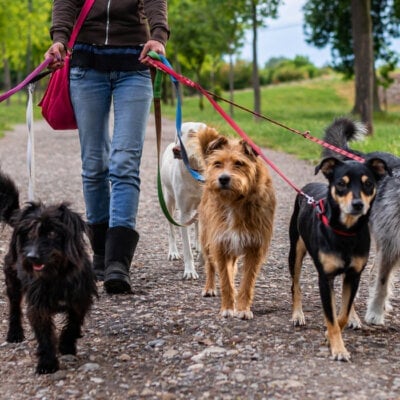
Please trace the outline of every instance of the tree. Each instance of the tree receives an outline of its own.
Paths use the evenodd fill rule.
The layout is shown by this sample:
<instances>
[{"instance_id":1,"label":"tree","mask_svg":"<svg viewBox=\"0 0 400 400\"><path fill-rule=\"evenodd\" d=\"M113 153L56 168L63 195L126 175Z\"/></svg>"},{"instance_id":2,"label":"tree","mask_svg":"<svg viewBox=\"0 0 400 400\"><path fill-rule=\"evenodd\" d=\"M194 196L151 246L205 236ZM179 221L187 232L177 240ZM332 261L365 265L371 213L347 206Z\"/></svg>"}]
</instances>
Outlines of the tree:
<instances>
[{"instance_id":1,"label":"tree","mask_svg":"<svg viewBox=\"0 0 400 400\"><path fill-rule=\"evenodd\" d=\"M32 70L34 65L38 65L43 59L43 55L50 43L49 28L52 4L46 0L33 0L10 2L6 0L0 0L0 45L3 56L0 63L4 73L4 85L6 90L10 89L12 82L11 73L19 77L23 73L28 74Z\"/></svg>"},{"instance_id":2,"label":"tree","mask_svg":"<svg viewBox=\"0 0 400 400\"><path fill-rule=\"evenodd\" d=\"M201 71L208 60L214 64L225 55L236 52L244 35L244 28L238 18L236 2L233 0L221 0L217 2L210 0L174 0L169 2L169 20L172 30L170 41L168 45L168 54L172 48L173 56L176 62L184 68L193 73L195 81L199 82L201 77ZM199 107L203 108L203 99L200 95Z\"/></svg>"},{"instance_id":3,"label":"tree","mask_svg":"<svg viewBox=\"0 0 400 400\"><path fill-rule=\"evenodd\" d=\"M348 0L308 0L304 7L304 29L307 42L320 48L330 45L332 55L332 66L349 78L353 76L355 71L354 66L355 58L352 27L351 4ZM373 103L374 111L380 111L377 86L378 81L375 66L376 62L386 63L394 67L393 60L393 51L391 47L391 38L400 36L399 24L400 20L400 0L371 0L367 3L371 5L370 15L372 22L373 60ZM354 110L358 109L354 105Z\"/></svg>"},{"instance_id":4,"label":"tree","mask_svg":"<svg viewBox=\"0 0 400 400\"><path fill-rule=\"evenodd\" d=\"M373 67L374 61L373 54L372 31L372 26L370 4L370 0L351 0L352 31L354 56L355 88L355 103L353 112L361 115L361 119L366 125L370 134L373 132L373 118L372 114L373 102Z\"/></svg>"},{"instance_id":5,"label":"tree","mask_svg":"<svg viewBox=\"0 0 400 400\"><path fill-rule=\"evenodd\" d=\"M252 76L254 96L254 109L255 113L261 113L260 81L258 66L258 55L257 53L258 37L257 38L258 28L266 26L266 20L269 18L277 18L278 12L278 7L282 0L242 0L237 2L238 6L241 4L240 9L243 9L243 20L247 22L251 28L253 36L252 43L253 61L252 59L253 67L253 72Z\"/></svg>"}]
</instances>

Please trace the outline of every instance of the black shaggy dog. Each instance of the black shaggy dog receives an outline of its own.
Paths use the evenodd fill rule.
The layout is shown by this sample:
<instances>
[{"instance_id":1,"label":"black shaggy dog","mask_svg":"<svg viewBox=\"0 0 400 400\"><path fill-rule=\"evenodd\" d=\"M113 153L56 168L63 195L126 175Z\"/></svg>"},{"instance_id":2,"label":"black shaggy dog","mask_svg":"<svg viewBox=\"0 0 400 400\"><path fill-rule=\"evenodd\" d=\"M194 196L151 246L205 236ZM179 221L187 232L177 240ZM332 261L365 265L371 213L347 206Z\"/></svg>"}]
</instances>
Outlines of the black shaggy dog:
<instances>
[{"instance_id":1,"label":"black shaggy dog","mask_svg":"<svg viewBox=\"0 0 400 400\"><path fill-rule=\"evenodd\" d=\"M65 313L66 319L59 338L58 349L61 354L76 354L76 342L81 336L81 327L97 293L95 279L85 242L86 225L80 216L69 208L67 203L46 206L39 202L30 202L20 210L18 206L18 191L10 178L0 175L0 210L2 221L8 223L14 228L5 261L5 274L7 293L9 300L9 327L7 337L7 342L21 342L24 338L21 319L22 315L21 304L24 293L27 306L27 316L34 332L38 345L37 353L38 359L36 372L40 374L52 373L60 369L57 357L57 343L53 316L57 313Z\"/></svg>"},{"instance_id":2,"label":"black shaggy dog","mask_svg":"<svg viewBox=\"0 0 400 400\"><path fill-rule=\"evenodd\" d=\"M316 174L320 169L328 181L328 185L321 183L310 183L301 190L315 200L316 206L312 206L306 197L299 194L296 199L289 229L290 239L289 268L292 279L292 291L293 307L292 320L295 325L305 325L305 320L302 307L300 283L299 283L303 259L308 251L319 274L319 287L327 331L327 335L333 359L345 361L350 360L350 353L346 350L341 333L348 321L354 298L357 292L361 274L367 262L370 248L370 237L368 223L371 206L377 191L377 181L389 173L386 163L379 158L372 158L362 163L354 161L342 161L333 157L323 159L316 169ZM334 278L343 273L342 307L337 317L334 289Z\"/></svg>"}]
</instances>

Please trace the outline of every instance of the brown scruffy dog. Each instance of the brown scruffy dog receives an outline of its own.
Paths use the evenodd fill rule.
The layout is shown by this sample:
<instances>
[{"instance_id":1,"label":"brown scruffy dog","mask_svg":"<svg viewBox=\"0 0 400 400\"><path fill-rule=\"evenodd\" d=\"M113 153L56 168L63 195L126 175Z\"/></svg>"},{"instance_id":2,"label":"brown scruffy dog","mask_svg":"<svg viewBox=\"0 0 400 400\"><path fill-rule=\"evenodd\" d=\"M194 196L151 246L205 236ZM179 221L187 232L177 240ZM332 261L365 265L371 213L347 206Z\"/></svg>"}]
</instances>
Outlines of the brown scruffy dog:
<instances>
[{"instance_id":1,"label":"brown scruffy dog","mask_svg":"<svg viewBox=\"0 0 400 400\"><path fill-rule=\"evenodd\" d=\"M235 316L242 319L253 319L253 314L250 308L252 304L256 279L262 264L265 260L271 239L276 201L271 177L264 163L245 141L224 137L210 127L197 133L205 163L205 185L199 208L200 236L206 271L206 282L202 296L216 296L215 273L219 274L221 294L221 316L226 317ZM235 290L235 280L237 261L243 256L243 274L237 296Z\"/></svg>"},{"instance_id":2,"label":"brown scruffy dog","mask_svg":"<svg viewBox=\"0 0 400 400\"><path fill-rule=\"evenodd\" d=\"M70 209L66 202L47 206L39 202L31 202L20 210L18 204L18 192L12 181L0 173L0 208L2 221L10 224L14 228L8 251L5 257L5 274L7 294L9 301L9 324L7 342L20 342L24 339L21 304L24 294L27 307L27 315L38 343L36 372L40 374L53 373L59 369L55 328L53 320L54 314L62 312L67 316L58 341L58 349L61 354L76 354L76 342L81 336L81 327L97 293L95 278L86 248L85 238L86 226L80 215Z\"/></svg>"}]
</instances>

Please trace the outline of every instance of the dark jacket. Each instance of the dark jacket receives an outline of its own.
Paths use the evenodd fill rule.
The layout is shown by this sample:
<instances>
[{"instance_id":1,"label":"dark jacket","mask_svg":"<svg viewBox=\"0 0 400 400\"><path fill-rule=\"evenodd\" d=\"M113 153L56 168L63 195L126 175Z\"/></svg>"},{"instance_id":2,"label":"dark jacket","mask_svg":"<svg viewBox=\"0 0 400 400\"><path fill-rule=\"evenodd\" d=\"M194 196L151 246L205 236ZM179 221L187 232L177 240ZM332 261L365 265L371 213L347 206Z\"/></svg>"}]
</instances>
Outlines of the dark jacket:
<instances>
[{"instance_id":1,"label":"dark jacket","mask_svg":"<svg viewBox=\"0 0 400 400\"><path fill-rule=\"evenodd\" d=\"M135 46L143 44L150 39L157 40L165 45L169 35L169 28L167 22L167 0L96 0L83 25L77 38L77 42L97 45L124 46ZM85 0L54 0L52 18L52 24L50 31L53 42L60 42L67 45L74 24Z\"/></svg>"}]
</instances>

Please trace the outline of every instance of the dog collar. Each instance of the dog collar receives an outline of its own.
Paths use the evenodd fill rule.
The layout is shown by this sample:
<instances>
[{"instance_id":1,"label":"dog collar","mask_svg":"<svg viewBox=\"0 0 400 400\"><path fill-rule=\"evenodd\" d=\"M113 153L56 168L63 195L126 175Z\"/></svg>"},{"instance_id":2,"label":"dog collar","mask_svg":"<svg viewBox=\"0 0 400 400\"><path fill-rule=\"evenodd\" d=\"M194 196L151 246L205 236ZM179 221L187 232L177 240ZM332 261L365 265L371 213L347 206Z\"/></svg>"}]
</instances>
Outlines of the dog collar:
<instances>
[{"instance_id":1,"label":"dog collar","mask_svg":"<svg viewBox=\"0 0 400 400\"><path fill-rule=\"evenodd\" d=\"M320 199L320 200L314 203L314 207L316 210L316 214L318 218L325 226L329 228L336 234L341 236L352 237L356 236L356 233L339 230L334 228L330 225L328 217L326 215L326 210L325 206L324 199Z\"/></svg>"}]
</instances>

